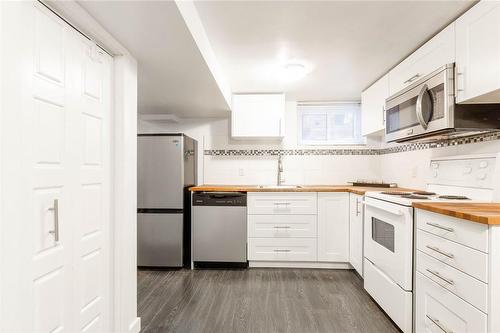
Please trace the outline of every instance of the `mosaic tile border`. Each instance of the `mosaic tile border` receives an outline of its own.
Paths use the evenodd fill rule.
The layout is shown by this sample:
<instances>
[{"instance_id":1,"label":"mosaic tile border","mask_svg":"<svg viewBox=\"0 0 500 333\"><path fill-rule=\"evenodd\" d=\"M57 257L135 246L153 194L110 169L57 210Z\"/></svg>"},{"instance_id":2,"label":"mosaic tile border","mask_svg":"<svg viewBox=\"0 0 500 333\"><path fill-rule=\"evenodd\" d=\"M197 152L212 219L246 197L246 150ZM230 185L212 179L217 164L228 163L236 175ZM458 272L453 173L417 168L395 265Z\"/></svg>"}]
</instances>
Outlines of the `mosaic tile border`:
<instances>
[{"instance_id":1,"label":"mosaic tile border","mask_svg":"<svg viewBox=\"0 0 500 333\"><path fill-rule=\"evenodd\" d=\"M274 156L281 155L308 156L317 155L321 156L328 155L380 155L404 152L445 147L500 140L500 132L495 132L461 138L457 138L430 143L413 143L401 144L393 147L381 148L353 148L345 149L341 148L337 149L243 149L229 150L221 149L205 150L203 155L212 156Z\"/></svg>"}]
</instances>

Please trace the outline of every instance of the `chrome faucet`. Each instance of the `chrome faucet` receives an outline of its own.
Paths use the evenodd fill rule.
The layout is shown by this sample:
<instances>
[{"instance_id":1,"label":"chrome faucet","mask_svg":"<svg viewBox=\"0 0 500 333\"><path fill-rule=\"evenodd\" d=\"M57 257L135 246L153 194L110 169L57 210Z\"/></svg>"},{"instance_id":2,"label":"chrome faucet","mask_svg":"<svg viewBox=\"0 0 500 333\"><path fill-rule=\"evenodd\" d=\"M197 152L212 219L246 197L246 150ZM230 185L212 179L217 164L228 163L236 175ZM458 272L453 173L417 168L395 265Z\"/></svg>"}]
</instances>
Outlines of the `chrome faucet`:
<instances>
[{"instance_id":1,"label":"chrome faucet","mask_svg":"<svg viewBox=\"0 0 500 333\"><path fill-rule=\"evenodd\" d=\"M283 166L282 155L280 154L278 154L278 165L277 182L277 186L281 186L283 182Z\"/></svg>"}]
</instances>

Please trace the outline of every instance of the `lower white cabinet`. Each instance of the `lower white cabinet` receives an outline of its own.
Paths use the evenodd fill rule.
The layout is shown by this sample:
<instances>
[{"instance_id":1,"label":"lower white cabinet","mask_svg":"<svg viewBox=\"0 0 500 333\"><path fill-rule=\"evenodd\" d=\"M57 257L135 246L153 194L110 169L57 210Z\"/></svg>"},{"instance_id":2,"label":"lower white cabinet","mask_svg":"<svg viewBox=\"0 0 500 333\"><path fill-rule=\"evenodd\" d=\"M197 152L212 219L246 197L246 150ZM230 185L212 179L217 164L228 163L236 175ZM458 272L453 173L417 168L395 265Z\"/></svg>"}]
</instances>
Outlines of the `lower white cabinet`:
<instances>
[{"instance_id":1,"label":"lower white cabinet","mask_svg":"<svg viewBox=\"0 0 500 333\"><path fill-rule=\"evenodd\" d=\"M416 274L416 299L415 322L416 332L448 332L473 333L487 332L487 315L477 309L427 277L418 272Z\"/></svg>"},{"instance_id":2,"label":"lower white cabinet","mask_svg":"<svg viewBox=\"0 0 500 333\"><path fill-rule=\"evenodd\" d=\"M362 202L364 196L350 193L349 214L349 262L358 273L363 277L363 207Z\"/></svg>"},{"instance_id":3,"label":"lower white cabinet","mask_svg":"<svg viewBox=\"0 0 500 333\"><path fill-rule=\"evenodd\" d=\"M349 262L349 193L343 192L322 192L318 194L318 261L329 262Z\"/></svg>"},{"instance_id":4,"label":"lower white cabinet","mask_svg":"<svg viewBox=\"0 0 500 333\"><path fill-rule=\"evenodd\" d=\"M317 257L316 248L316 238L250 238L248 242L248 256L249 260L264 261L298 261L302 262L307 261L316 261Z\"/></svg>"},{"instance_id":5,"label":"lower white cabinet","mask_svg":"<svg viewBox=\"0 0 500 333\"><path fill-rule=\"evenodd\" d=\"M248 234L248 261L253 262L263 262L271 268L273 262L305 262L309 265L317 263L318 267L335 263L343 264L347 269L349 260L349 248L350 194L346 192L253 192L249 192L248 197L248 214L247 218ZM360 196L354 196L353 201L359 203L352 206L359 211L353 213L353 220L355 235L353 235L354 242L356 249L352 251L355 257L353 266L362 274L362 216Z\"/></svg>"}]
</instances>

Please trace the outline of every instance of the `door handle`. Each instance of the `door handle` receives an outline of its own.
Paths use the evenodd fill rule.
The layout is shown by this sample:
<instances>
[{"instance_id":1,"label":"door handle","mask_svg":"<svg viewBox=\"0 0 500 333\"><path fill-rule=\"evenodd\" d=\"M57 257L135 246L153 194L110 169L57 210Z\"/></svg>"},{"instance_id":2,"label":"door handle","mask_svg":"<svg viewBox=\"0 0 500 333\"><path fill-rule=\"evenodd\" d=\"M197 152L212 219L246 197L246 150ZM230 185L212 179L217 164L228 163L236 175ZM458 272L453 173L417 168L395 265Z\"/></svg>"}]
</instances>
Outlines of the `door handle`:
<instances>
[{"instance_id":1,"label":"door handle","mask_svg":"<svg viewBox=\"0 0 500 333\"><path fill-rule=\"evenodd\" d=\"M447 253L436 247L428 245L426 245L426 249L427 248L436 252L451 259L455 258L453 257L455 256L451 253Z\"/></svg>"},{"instance_id":2,"label":"door handle","mask_svg":"<svg viewBox=\"0 0 500 333\"><path fill-rule=\"evenodd\" d=\"M428 129L428 121L424 119L423 112L423 100L426 94L430 94L428 92L428 85L424 84L421 89L418 95L416 103L416 113L418 120L420 124L424 129ZM429 100L429 104L430 102L430 96L428 96Z\"/></svg>"},{"instance_id":3,"label":"door handle","mask_svg":"<svg viewBox=\"0 0 500 333\"><path fill-rule=\"evenodd\" d=\"M398 215L399 216L404 214L401 210L397 209L383 207L376 204L363 201L362 203L366 206L372 207L390 213L394 215Z\"/></svg>"},{"instance_id":4,"label":"door handle","mask_svg":"<svg viewBox=\"0 0 500 333\"><path fill-rule=\"evenodd\" d=\"M57 242L59 241L59 208L58 199L54 199L53 206L53 207L48 208L48 210L53 212L54 216L54 229L49 231L49 233L54 235L54 239L56 243Z\"/></svg>"},{"instance_id":5,"label":"door handle","mask_svg":"<svg viewBox=\"0 0 500 333\"><path fill-rule=\"evenodd\" d=\"M402 83L405 83L403 84L410 83L416 79L420 77L420 74L415 74L415 75L411 77Z\"/></svg>"},{"instance_id":6,"label":"door handle","mask_svg":"<svg viewBox=\"0 0 500 333\"><path fill-rule=\"evenodd\" d=\"M433 227L444 230L449 232L453 232L454 230L453 228L445 227L438 224L433 223L429 222L426 223L426 224Z\"/></svg>"},{"instance_id":7,"label":"door handle","mask_svg":"<svg viewBox=\"0 0 500 333\"><path fill-rule=\"evenodd\" d=\"M453 333L453 332L444 327L439 320L428 315L426 315L427 318L441 330L445 333Z\"/></svg>"}]
</instances>

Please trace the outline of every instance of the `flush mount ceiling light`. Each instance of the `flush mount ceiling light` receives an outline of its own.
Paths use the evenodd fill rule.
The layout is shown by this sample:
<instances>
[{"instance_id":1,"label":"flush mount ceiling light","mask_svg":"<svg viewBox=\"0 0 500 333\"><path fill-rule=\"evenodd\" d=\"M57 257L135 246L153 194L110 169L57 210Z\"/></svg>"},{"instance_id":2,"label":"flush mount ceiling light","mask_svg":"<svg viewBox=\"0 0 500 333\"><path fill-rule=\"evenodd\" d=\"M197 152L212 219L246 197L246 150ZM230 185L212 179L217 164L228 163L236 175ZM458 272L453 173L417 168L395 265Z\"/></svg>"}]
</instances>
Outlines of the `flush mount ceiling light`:
<instances>
[{"instance_id":1,"label":"flush mount ceiling light","mask_svg":"<svg viewBox=\"0 0 500 333\"><path fill-rule=\"evenodd\" d=\"M291 82L294 81L301 79L307 75L310 71L311 70L304 65L305 64L297 63L289 63L285 65L284 64L282 71L282 75L283 80Z\"/></svg>"}]
</instances>

